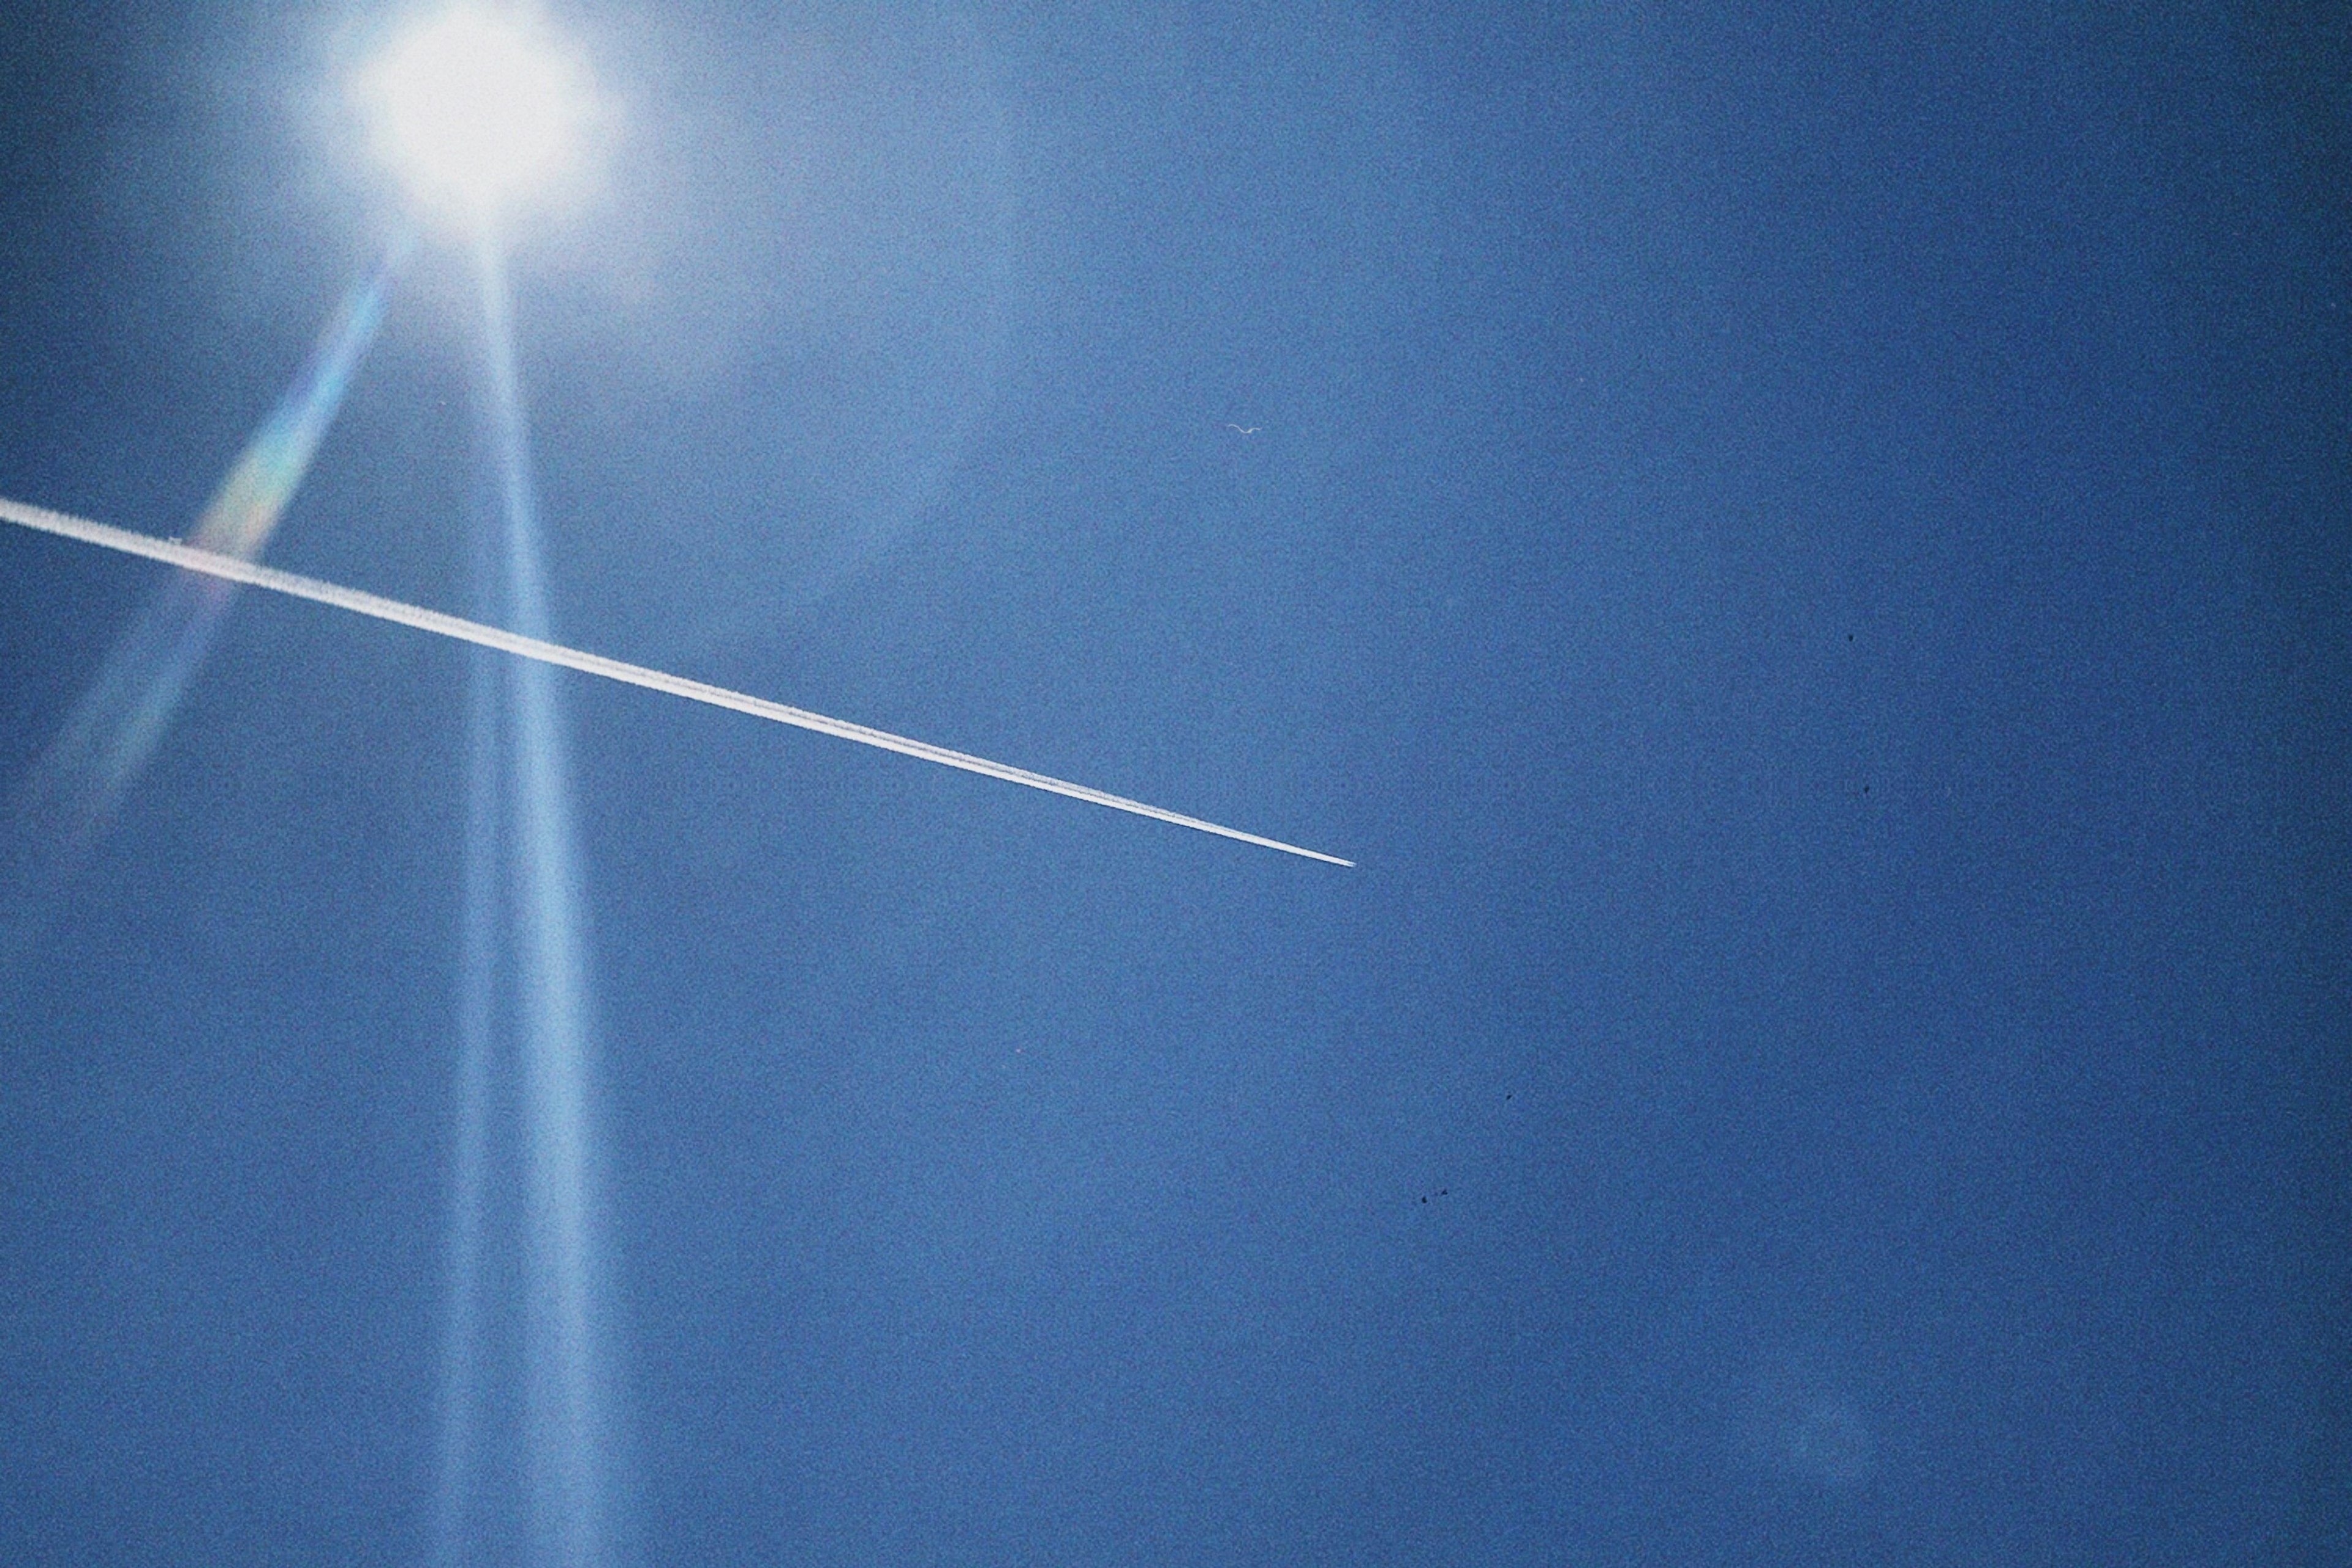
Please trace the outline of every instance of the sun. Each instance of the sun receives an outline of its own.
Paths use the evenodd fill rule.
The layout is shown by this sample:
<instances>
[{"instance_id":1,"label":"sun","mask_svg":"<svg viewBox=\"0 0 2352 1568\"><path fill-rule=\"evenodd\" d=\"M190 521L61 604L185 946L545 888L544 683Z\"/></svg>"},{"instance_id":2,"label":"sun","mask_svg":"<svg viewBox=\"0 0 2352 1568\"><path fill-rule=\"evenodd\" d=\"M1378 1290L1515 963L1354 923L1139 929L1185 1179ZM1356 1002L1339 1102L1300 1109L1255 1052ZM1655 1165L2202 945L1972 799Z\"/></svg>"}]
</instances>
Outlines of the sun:
<instances>
[{"instance_id":1,"label":"sun","mask_svg":"<svg viewBox=\"0 0 2352 1568\"><path fill-rule=\"evenodd\" d=\"M463 5L426 18L397 37L352 81L352 99L368 121L375 151L426 208L479 222L567 174L578 155L593 98L585 68L530 21L516 16Z\"/></svg>"}]
</instances>

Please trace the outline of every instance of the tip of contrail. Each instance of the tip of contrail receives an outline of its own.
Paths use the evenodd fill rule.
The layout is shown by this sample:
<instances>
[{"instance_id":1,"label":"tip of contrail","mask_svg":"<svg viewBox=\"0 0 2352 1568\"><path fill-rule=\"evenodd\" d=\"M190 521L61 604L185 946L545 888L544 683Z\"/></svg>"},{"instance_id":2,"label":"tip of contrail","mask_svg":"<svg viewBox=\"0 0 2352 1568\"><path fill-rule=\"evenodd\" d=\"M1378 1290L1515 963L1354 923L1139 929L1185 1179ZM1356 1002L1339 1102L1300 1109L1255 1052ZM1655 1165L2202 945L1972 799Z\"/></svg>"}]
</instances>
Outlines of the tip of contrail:
<instances>
[{"instance_id":1,"label":"tip of contrail","mask_svg":"<svg viewBox=\"0 0 2352 1568\"><path fill-rule=\"evenodd\" d=\"M1351 860L953 750L487 625L211 551L0 497L0 519L26 528L164 563L206 575L270 591L631 685L638 686L1034 789L1341 868L1354 868Z\"/></svg>"}]
</instances>

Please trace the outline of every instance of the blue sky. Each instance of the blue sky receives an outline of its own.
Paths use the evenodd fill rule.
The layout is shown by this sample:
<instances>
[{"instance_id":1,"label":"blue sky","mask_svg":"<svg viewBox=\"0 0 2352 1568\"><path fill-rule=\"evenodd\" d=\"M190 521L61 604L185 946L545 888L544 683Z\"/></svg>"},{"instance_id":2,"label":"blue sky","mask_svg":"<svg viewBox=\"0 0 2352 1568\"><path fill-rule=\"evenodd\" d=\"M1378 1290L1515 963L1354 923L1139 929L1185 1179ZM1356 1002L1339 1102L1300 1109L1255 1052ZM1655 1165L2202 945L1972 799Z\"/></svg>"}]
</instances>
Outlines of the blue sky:
<instances>
[{"instance_id":1,"label":"blue sky","mask_svg":"<svg viewBox=\"0 0 2352 1568\"><path fill-rule=\"evenodd\" d=\"M2352 1540L2352 1272L2346 1268L2347 911L2347 36L2340 10L1772 6L552 8L613 99L596 189L517 235L512 279L556 629L568 641L1349 856L1355 871L1307 864L583 679L561 681L583 871L619 1563L2325 1563ZM37 887L0 984L0 1552L24 1563L425 1562L430 1538L455 1114L467 659L418 634L247 595L105 836L65 879ZM160 534L183 533L402 215L335 93L394 16L348 5L17 6L0 79L0 494ZM293 569L460 612L483 485L467 258L426 245L267 556ZM162 570L13 530L0 539L0 781L29 769ZM524 1560L491 1510L471 1561ZM510 1300L525 1266L497 1250L482 1286Z\"/></svg>"}]
</instances>

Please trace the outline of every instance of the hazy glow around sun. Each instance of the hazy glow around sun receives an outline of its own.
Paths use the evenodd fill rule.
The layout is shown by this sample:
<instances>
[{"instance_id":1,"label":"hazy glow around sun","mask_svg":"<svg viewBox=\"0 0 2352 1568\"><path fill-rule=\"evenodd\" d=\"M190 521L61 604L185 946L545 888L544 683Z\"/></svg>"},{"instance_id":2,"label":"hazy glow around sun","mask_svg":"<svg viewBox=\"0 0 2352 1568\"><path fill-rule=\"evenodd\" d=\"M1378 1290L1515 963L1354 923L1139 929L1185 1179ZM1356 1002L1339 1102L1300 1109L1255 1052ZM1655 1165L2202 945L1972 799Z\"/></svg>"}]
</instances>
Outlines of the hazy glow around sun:
<instances>
[{"instance_id":1,"label":"hazy glow around sun","mask_svg":"<svg viewBox=\"0 0 2352 1568\"><path fill-rule=\"evenodd\" d=\"M427 18L394 40L353 82L353 98L370 123L375 149L426 205L478 219L555 178L575 156L590 104L585 69L525 21L464 5Z\"/></svg>"}]
</instances>

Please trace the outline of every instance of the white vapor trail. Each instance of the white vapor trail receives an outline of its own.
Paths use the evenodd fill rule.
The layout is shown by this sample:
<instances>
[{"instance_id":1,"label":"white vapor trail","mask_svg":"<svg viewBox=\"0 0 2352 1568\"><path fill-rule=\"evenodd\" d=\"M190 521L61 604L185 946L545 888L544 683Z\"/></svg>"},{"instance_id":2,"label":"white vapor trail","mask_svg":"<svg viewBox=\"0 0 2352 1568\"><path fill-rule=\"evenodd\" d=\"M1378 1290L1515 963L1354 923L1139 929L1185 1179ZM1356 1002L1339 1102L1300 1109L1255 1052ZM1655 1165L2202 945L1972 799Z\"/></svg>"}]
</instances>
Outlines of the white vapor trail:
<instances>
[{"instance_id":1,"label":"white vapor trail","mask_svg":"<svg viewBox=\"0 0 2352 1568\"><path fill-rule=\"evenodd\" d=\"M557 666L662 692L1060 795L1339 867L1353 867L1349 860L953 750L279 569L0 497L0 520L244 584L268 590Z\"/></svg>"}]
</instances>

